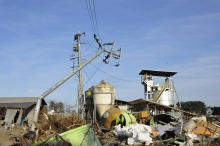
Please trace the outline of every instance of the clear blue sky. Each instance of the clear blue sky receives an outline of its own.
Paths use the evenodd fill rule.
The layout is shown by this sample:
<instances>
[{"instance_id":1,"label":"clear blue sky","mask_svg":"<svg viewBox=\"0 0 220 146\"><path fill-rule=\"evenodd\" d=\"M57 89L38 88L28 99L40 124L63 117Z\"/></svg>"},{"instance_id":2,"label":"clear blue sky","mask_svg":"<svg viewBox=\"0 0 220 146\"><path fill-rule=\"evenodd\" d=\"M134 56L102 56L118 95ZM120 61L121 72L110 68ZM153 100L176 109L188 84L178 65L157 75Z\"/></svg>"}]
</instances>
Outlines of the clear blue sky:
<instances>
[{"instance_id":1,"label":"clear blue sky","mask_svg":"<svg viewBox=\"0 0 220 146\"><path fill-rule=\"evenodd\" d=\"M139 72L143 69L162 70L177 71L178 73L172 78L175 84L178 96L181 101L192 101L199 100L205 102L207 106L220 106L220 95L219 95L220 75L220 0L141 0L137 1L117 0L95 0L95 6L98 30L102 42L116 42L115 49L123 48L121 63L120 67L114 67L115 60L111 59L109 65L102 62L104 54L100 56L83 70L85 85L85 90L92 86L98 84L102 79L106 80L116 88L116 98L129 101L141 98L144 98L144 91L140 79ZM88 44L82 45L83 54L83 58L87 59L97 51L97 45L93 38L93 31L85 0L67 0L63 1L53 0L0 0L0 82L0 97L39 96L54 84L62 79L72 71L71 66L70 56L74 42L73 37L78 31L82 32L86 32L86 38L82 37L82 41ZM67 103L75 104L76 98L77 77L75 76L46 98L53 99ZM94 66L101 67L98 71ZM88 80L92 75L92 80Z\"/></svg>"}]
</instances>

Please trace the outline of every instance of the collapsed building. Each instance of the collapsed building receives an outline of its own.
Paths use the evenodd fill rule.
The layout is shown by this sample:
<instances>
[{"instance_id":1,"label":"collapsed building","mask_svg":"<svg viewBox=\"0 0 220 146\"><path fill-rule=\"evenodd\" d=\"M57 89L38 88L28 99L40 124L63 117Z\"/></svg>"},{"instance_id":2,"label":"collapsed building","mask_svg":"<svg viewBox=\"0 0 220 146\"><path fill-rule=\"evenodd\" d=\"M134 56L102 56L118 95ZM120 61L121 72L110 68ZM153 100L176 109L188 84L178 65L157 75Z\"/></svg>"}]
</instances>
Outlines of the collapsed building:
<instances>
[{"instance_id":1,"label":"collapsed building","mask_svg":"<svg viewBox=\"0 0 220 146\"><path fill-rule=\"evenodd\" d=\"M33 119L34 111L38 98L36 97L1 97L0 100L0 115L1 127L6 129L12 127L10 126L24 124L24 121L27 121L29 126L31 126L33 120L30 119ZM40 110L46 110L46 102L43 100ZM28 119L30 120L27 120Z\"/></svg>"}]
</instances>

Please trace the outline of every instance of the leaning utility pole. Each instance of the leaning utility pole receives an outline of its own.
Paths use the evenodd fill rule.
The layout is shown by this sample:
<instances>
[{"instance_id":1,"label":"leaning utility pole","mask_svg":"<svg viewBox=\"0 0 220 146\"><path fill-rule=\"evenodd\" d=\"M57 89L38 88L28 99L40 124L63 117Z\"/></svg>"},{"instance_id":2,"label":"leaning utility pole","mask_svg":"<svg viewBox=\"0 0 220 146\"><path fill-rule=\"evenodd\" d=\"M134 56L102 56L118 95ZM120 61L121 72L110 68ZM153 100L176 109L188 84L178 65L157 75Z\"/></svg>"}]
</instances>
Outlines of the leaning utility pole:
<instances>
[{"instance_id":1,"label":"leaning utility pole","mask_svg":"<svg viewBox=\"0 0 220 146\"><path fill-rule=\"evenodd\" d=\"M75 69L69 74L66 76L61 80L55 84L41 95L38 97L38 101L37 101L33 118L33 122L36 123L34 124L32 124L31 130L34 131L36 126L34 125L38 122L38 117L42 101L42 99L43 99L49 95L49 94L55 90L69 79L74 75L77 73L84 67L91 62L98 56L104 52L108 53L108 54L103 61L106 63L108 63L109 60L111 56L112 57L118 60L118 63L114 66L118 66L120 65L120 61L122 49L120 48L119 50L115 51L104 48L104 46L109 45L114 45L114 43L105 43L103 44L100 42L100 38L99 40L95 34L94 37L94 38L98 44L99 48L98 52L97 52L89 59L82 63Z\"/></svg>"},{"instance_id":2,"label":"leaning utility pole","mask_svg":"<svg viewBox=\"0 0 220 146\"><path fill-rule=\"evenodd\" d=\"M79 114L82 118L83 117L84 105L84 95L83 80L82 70L79 70L78 75L78 88L77 95L78 103L77 101L78 105L78 116ZM75 59L77 58L78 62L78 65L76 66L81 66L82 62L81 51L81 43L80 39L81 35L85 35L85 31L84 33L77 33L74 37L74 41L78 42L77 43L73 48L73 52L74 51L78 53L78 57L75 58L72 59Z\"/></svg>"}]
</instances>

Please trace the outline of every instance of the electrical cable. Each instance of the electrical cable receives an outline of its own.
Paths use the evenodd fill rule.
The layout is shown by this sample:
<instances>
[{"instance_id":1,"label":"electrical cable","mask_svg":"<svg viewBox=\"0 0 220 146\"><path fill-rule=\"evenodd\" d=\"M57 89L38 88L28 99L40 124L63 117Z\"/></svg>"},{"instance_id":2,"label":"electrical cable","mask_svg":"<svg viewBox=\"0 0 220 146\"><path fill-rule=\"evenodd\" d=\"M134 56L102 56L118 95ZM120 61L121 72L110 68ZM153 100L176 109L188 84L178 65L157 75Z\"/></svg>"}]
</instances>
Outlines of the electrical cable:
<instances>
[{"instance_id":1,"label":"electrical cable","mask_svg":"<svg viewBox=\"0 0 220 146\"><path fill-rule=\"evenodd\" d=\"M89 49L90 48L94 47L93 43L96 41L94 39L92 43L90 43L86 37L85 35L84 39L86 39L83 41L87 42L85 43L89 45L85 50L83 53L84 55ZM95 52L98 52L96 51L91 51L91 52L83 56L83 58L85 58L91 54ZM98 48L97 49L98 51Z\"/></svg>"},{"instance_id":2,"label":"electrical cable","mask_svg":"<svg viewBox=\"0 0 220 146\"><path fill-rule=\"evenodd\" d=\"M96 26L96 31L99 38L100 38L98 27L98 25L96 15L96 10L94 0L93 1L93 6L94 10L93 8L95 16L95 20L96 24L95 22Z\"/></svg>"},{"instance_id":3,"label":"electrical cable","mask_svg":"<svg viewBox=\"0 0 220 146\"><path fill-rule=\"evenodd\" d=\"M139 80L134 81L122 79L114 76L104 71L97 67L93 64L91 62L89 63L93 65L93 66L107 75L118 80L128 82L139 82Z\"/></svg>"},{"instance_id":4,"label":"electrical cable","mask_svg":"<svg viewBox=\"0 0 220 146\"><path fill-rule=\"evenodd\" d=\"M91 11L91 6L89 7L87 0L85 0L87 9L89 16L90 21L93 33L95 34L95 30L93 22L94 22L92 19L92 15L90 11ZM90 2L89 3L90 5Z\"/></svg>"},{"instance_id":5,"label":"electrical cable","mask_svg":"<svg viewBox=\"0 0 220 146\"><path fill-rule=\"evenodd\" d=\"M99 30L98 27L97 19L96 15L95 4L94 0L93 0L92 4L92 6L91 6L90 0L86 1L88 0L85 0L87 9L89 16L90 21L93 33L98 35L100 37L98 30ZM94 6L93 7L93 8L91 7Z\"/></svg>"},{"instance_id":6,"label":"electrical cable","mask_svg":"<svg viewBox=\"0 0 220 146\"><path fill-rule=\"evenodd\" d=\"M92 43L90 43L90 42L87 38L86 36L84 37L86 42L87 42L87 45L88 43L90 47L95 47L97 46L93 45L95 41L94 39Z\"/></svg>"},{"instance_id":7,"label":"electrical cable","mask_svg":"<svg viewBox=\"0 0 220 146\"><path fill-rule=\"evenodd\" d=\"M95 25L93 13L91 5L90 0L88 0L90 12L92 20L93 28L94 26L94 32L97 33L96 30L96 26Z\"/></svg>"},{"instance_id":8,"label":"electrical cable","mask_svg":"<svg viewBox=\"0 0 220 146\"><path fill-rule=\"evenodd\" d=\"M83 56L83 58L85 58L90 55L94 53L94 52L98 52L96 51L92 51ZM87 59L82 59L85 60Z\"/></svg>"},{"instance_id":9,"label":"electrical cable","mask_svg":"<svg viewBox=\"0 0 220 146\"><path fill-rule=\"evenodd\" d=\"M102 65L102 61L99 65L98 69L97 67L96 70L94 72L89 78L82 86L82 88L80 88L81 93L83 89L88 82L91 81L92 78L97 72ZM88 78L87 74L86 72L86 75ZM83 71L85 72L84 68ZM94 85L92 82L91 83Z\"/></svg>"},{"instance_id":10,"label":"electrical cable","mask_svg":"<svg viewBox=\"0 0 220 146\"><path fill-rule=\"evenodd\" d=\"M103 65L102 61L99 65L99 67L96 67L96 69L89 79L85 84L84 85L88 83L89 80L91 80L91 79L97 72L101 67Z\"/></svg>"},{"instance_id":11,"label":"electrical cable","mask_svg":"<svg viewBox=\"0 0 220 146\"><path fill-rule=\"evenodd\" d=\"M91 77L89 77L85 69L85 67L83 70L86 75L88 79L87 83L88 82L89 80L92 84L93 86L94 84L91 79ZM84 84L85 86L86 84L86 83Z\"/></svg>"}]
</instances>

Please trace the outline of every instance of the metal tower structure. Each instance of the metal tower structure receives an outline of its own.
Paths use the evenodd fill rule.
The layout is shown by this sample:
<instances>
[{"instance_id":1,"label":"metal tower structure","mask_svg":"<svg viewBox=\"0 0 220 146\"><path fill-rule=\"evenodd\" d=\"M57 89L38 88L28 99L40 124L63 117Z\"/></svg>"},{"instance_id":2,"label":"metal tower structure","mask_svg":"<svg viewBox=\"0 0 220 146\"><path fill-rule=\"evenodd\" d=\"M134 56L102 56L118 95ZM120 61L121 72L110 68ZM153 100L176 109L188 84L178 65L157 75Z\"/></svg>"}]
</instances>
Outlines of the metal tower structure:
<instances>
[{"instance_id":1,"label":"metal tower structure","mask_svg":"<svg viewBox=\"0 0 220 146\"><path fill-rule=\"evenodd\" d=\"M165 105L170 106L170 105L174 106L175 99L174 94L174 86L173 82L170 82L170 78L176 74L178 72L165 71L147 70L143 70L138 74L141 75L142 75L141 81L144 86L145 99L160 103ZM154 85L153 76L156 76L165 77L165 81L163 84L159 85L160 84Z\"/></svg>"}]
</instances>

